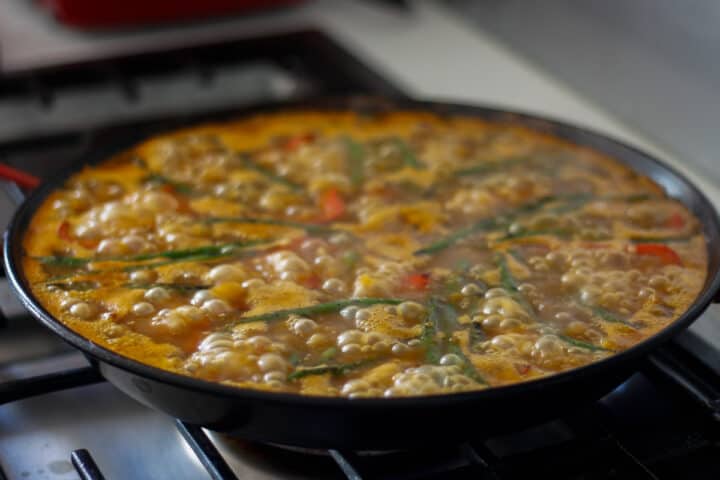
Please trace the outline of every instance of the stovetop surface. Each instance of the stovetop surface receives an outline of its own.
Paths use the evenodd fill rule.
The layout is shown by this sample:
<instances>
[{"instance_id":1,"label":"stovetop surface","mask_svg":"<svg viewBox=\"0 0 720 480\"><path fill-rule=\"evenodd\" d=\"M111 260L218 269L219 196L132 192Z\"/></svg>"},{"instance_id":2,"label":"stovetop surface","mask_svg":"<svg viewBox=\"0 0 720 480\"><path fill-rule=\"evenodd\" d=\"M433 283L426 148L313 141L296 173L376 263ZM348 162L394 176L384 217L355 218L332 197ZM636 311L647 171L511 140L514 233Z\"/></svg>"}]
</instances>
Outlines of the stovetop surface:
<instances>
[{"instance_id":1,"label":"stovetop surface","mask_svg":"<svg viewBox=\"0 0 720 480\"><path fill-rule=\"evenodd\" d=\"M134 478L181 479L218 478L264 479L285 478L441 479L468 478L523 479L533 476L573 479L635 478L720 478L719 446L720 386L718 351L692 334L686 334L648 359L636 375L601 400L548 423L502 437L461 442L451 438L428 439L427 449L389 452L296 451L269 445L255 445L189 426L139 405L106 383L72 387L85 382L63 381L62 372L77 372L88 364L82 355L69 348L27 316L12 317L0 336L0 382L0 401L20 392L12 381L59 371L61 375L47 377L69 388L0 406L0 479L54 479L99 478L78 473L91 465L81 453L76 456L77 470L70 461L71 452L86 449L106 479ZM188 113L315 94L370 93L397 95L402 93L318 32L301 32L281 36L107 60L0 79L0 118L17 118L19 126L0 121L0 157L2 161L45 177L61 171L90 145L98 127L111 131L115 122L126 124ZM6 216L13 209L9 197L0 197L0 213ZM31 384L41 392L48 383L44 380Z\"/></svg>"}]
</instances>

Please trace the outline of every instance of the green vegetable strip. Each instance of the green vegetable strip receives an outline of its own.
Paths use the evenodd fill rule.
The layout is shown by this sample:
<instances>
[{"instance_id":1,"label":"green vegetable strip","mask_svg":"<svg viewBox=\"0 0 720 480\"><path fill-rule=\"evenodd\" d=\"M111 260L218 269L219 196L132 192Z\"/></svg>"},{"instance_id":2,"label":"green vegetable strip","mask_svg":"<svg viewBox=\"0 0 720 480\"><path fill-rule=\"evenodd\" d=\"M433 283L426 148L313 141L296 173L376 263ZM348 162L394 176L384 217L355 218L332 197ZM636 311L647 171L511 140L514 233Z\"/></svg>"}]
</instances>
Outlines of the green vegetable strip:
<instances>
[{"instance_id":1,"label":"green vegetable strip","mask_svg":"<svg viewBox=\"0 0 720 480\"><path fill-rule=\"evenodd\" d=\"M191 256L173 259L165 261L132 265L123 268L83 272L84 273L97 273L118 271L127 272L152 269L164 266L178 263L199 262L208 262L217 261L229 258L240 258L249 256L260 252L256 250L245 250L241 252L231 251L224 253Z\"/></svg>"},{"instance_id":2,"label":"green vegetable strip","mask_svg":"<svg viewBox=\"0 0 720 480\"><path fill-rule=\"evenodd\" d=\"M443 250L451 246L460 240L476 233L493 230L501 227L507 225L507 222L501 222L500 220L492 219L484 219L468 227L459 230L425 247L413 252L414 255L418 255L433 254Z\"/></svg>"},{"instance_id":3,"label":"green vegetable strip","mask_svg":"<svg viewBox=\"0 0 720 480\"><path fill-rule=\"evenodd\" d=\"M329 373L334 376L338 376L343 375L352 370L369 365L370 364L379 361L379 359L367 359L351 363L332 365L322 365L310 367L306 367L298 366L298 368L287 376L287 381L293 381L307 376L318 375Z\"/></svg>"},{"instance_id":4,"label":"green vegetable strip","mask_svg":"<svg viewBox=\"0 0 720 480\"><path fill-rule=\"evenodd\" d=\"M157 287L184 292L190 292L212 288L210 285L195 285L172 283L127 283L122 285L124 288L148 290Z\"/></svg>"},{"instance_id":5,"label":"green vegetable strip","mask_svg":"<svg viewBox=\"0 0 720 480\"><path fill-rule=\"evenodd\" d=\"M94 261L93 259L83 258L64 256L42 256L33 258L41 264L68 268L73 267L80 267L84 266L88 263Z\"/></svg>"},{"instance_id":6,"label":"green vegetable strip","mask_svg":"<svg viewBox=\"0 0 720 480\"><path fill-rule=\"evenodd\" d=\"M503 254L499 253L496 258L496 262L500 272L500 276L501 286L505 289L509 291L511 296L527 311L530 316L539 321L534 308L520 292L518 288L519 282L514 277L510 271L506 256Z\"/></svg>"},{"instance_id":7,"label":"green vegetable strip","mask_svg":"<svg viewBox=\"0 0 720 480\"><path fill-rule=\"evenodd\" d=\"M336 312L348 306L369 306L379 304L383 304L396 305L401 303L405 300L389 298L360 298L354 299L341 300L302 307L278 310L263 314L240 318L233 324L241 324L262 321L274 321L284 319L291 315L315 315ZM229 327L233 327L232 323Z\"/></svg>"},{"instance_id":8,"label":"green vegetable strip","mask_svg":"<svg viewBox=\"0 0 720 480\"><path fill-rule=\"evenodd\" d=\"M453 331L459 327L458 317L457 313L453 307L434 298L429 301L429 315L424 325L420 340L425 349L426 355L426 360L428 363L437 364L442 356L447 350L447 343Z\"/></svg>"},{"instance_id":9,"label":"green vegetable strip","mask_svg":"<svg viewBox=\"0 0 720 480\"><path fill-rule=\"evenodd\" d=\"M184 183L175 181L163 175L156 173L152 173L142 180L145 183L154 183L171 186L175 190L179 193L189 195L194 193L194 190L191 185Z\"/></svg>"},{"instance_id":10,"label":"green vegetable strip","mask_svg":"<svg viewBox=\"0 0 720 480\"><path fill-rule=\"evenodd\" d=\"M279 226L304 230L310 233L329 233L337 231L327 226L288 221L272 219L253 218L243 217L208 217L198 220L206 224L225 223L254 224Z\"/></svg>"},{"instance_id":11,"label":"green vegetable strip","mask_svg":"<svg viewBox=\"0 0 720 480\"><path fill-rule=\"evenodd\" d=\"M403 140L399 138L394 138L393 142L399 150L402 158L405 165L418 170L424 169L425 165L421 162L419 160L413 151L407 143Z\"/></svg>"},{"instance_id":12,"label":"green vegetable strip","mask_svg":"<svg viewBox=\"0 0 720 480\"><path fill-rule=\"evenodd\" d=\"M513 158L503 161L489 163L485 163L467 168L456 170L453 175L457 176L484 175L497 172L521 164L525 163L530 159L526 157L516 157L518 158Z\"/></svg>"},{"instance_id":13,"label":"green vegetable strip","mask_svg":"<svg viewBox=\"0 0 720 480\"><path fill-rule=\"evenodd\" d=\"M513 276L507 263L507 260L503 254L499 254L496 261L500 270L501 286L511 292L511 296L516 299L535 321L542 322L535 312L534 308L518 291L518 282ZM609 351L611 350L586 342L582 341L566 335L561 334L554 328L550 326L546 326L545 330L550 334L557 336L560 340L577 347L593 351Z\"/></svg>"},{"instance_id":14,"label":"green vegetable strip","mask_svg":"<svg viewBox=\"0 0 720 480\"><path fill-rule=\"evenodd\" d=\"M546 229L544 230L522 230L518 232L514 233L510 233L500 238L500 240L510 240L518 238L525 238L539 236L553 236L563 238L567 238L573 235L574 231L569 229Z\"/></svg>"},{"instance_id":15,"label":"green vegetable strip","mask_svg":"<svg viewBox=\"0 0 720 480\"><path fill-rule=\"evenodd\" d=\"M275 240L270 238L267 240L255 240L243 242L237 242L215 245L207 245L188 249L170 250L160 252L148 253L130 256L110 257L99 257L85 258L66 256L54 256L36 257L35 259L44 264L49 265L71 267L79 267L94 262L135 262L161 258L166 258L174 260L181 260L201 256L215 257L228 256L238 252L234 250L269 243Z\"/></svg>"},{"instance_id":16,"label":"green vegetable strip","mask_svg":"<svg viewBox=\"0 0 720 480\"><path fill-rule=\"evenodd\" d=\"M487 336L482 326L479 322L471 322L469 329L469 346L471 351L474 351L477 345L481 342L487 340Z\"/></svg>"},{"instance_id":17,"label":"green vegetable strip","mask_svg":"<svg viewBox=\"0 0 720 480\"><path fill-rule=\"evenodd\" d=\"M276 174L270 170L257 164L251 160L250 154L244 153L239 153L238 157L242 163L244 168L254 171L262 175L272 182L283 185L295 191L302 191L303 187L287 179Z\"/></svg>"},{"instance_id":18,"label":"green vegetable strip","mask_svg":"<svg viewBox=\"0 0 720 480\"><path fill-rule=\"evenodd\" d=\"M50 282L43 284L47 287L60 289L66 291L86 291L98 288L98 283L90 281L73 281L69 282Z\"/></svg>"},{"instance_id":19,"label":"green vegetable strip","mask_svg":"<svg viewBox=\"0 0 720 480\"><path fill-rule=\"evenodd\" d=\"M608 310L598 306L594 306L583 304L583 305L591 310L593 314L601 318L602 320L613 323L621 323L625 325L630 327L635 328L634 324L618 317L612 312Z\"/></svg>"},{"instance_id":20,"label":"green vegetable strip","mask_svg":"<svg viewBox=\"0 0 720 480\"><path fill-rule=\"evenodd\" d=\"M430 313L424 324L422 333L420 339L421 344L424 348L425 352L425 358L427 363L435 364L439 363L440 358L442 354L442 350L441 346L438 342L437 335L438 335L439 313L437 310L435 302L431 300L430 307Z\"/></svg>"},{"instance_id":21,"label":"green vegetable strip","mask_svg":"<svg viewBox=\"0 0 720 480\"><path fill-rule=\"evenodd\" d=\"M522 215L534 212L541 209L548 203L558 199L553 196L545 196L533 202L531 202L513 211L507 213L496 218L489 218L481 220L470 226L459 230L449 235L442 239L414 252L414 255L432 254L450 247L458 241L471 235L480 232L494 230L503 227L507 227L512 220Z\"/></svg>"},{"instance_id":22,"label":"green vegetable strip","mask_svg":"<svg viewBox=\"0 0 720 480\"><path fill-rule=\"evenodd\" d=\"M518 283L510 271L509 266L507 262L507 258L503 254L499 253L496 257L496 263L498 266L500 274L500 281L503 288L512 292L518 292Z\"/></svg>"},{"instance_id":23,"label":"green vegetable strip","mask_svg":"<svg viewBox=\"0 0 720 480\"><path fill-rule=\"evenodd\" d=\"M659 237L648 236L644 237L631 237L630 242L635 244L644 243L664 243L683 242L687 242L694 238L693 236L681 236Z\"/></svg>"},{"instance_id":24,"label":"green vegetable strip","mask_svg":"<svg viewBox=\"0 0 720 480\"><path fill-rule=\"evenodd\" d=\"M482 376L474 365L471 361L465 354L460 346L454 342L450 342L448 346L448 352L456 355L460 357L463 361L462 370L463 374L479 383L484 385L488 385L487 380Z\"/></svg>"},{"instance_id":25,"label":"green vegetable strip","mask_svg":"<svg viewBox=\"0 0 720 480\"><path fill-rule=\"evenodd\" d=\"M348 162L348 169L352 185L358 188L364 181L365 171L365 158L366 154L364 146L348 137L344 137L343 140L347 154Z\"/></svg>"},{"instance_id":26,"label":"green vegetable strip","mask_svg":"<svg viewBox=\"0 0 720 480\"><path fill-rule=\"evenodd\" d=\"M577 210L583 207L592 201L598 199L593 194L587 193L580 193L567 196L563 204L551 209L550 211L557 214L566 213Z\"/></svg>"},{"instance_id":27,"label":"green vegetable strip","mask_svg":"<svg viewBox=\"0 0 720 480\"><path fill-rule=\"evenodd\" d=\"M592 343L585 342L566 335L560 334L556 332L550 332L564 342L574 346L580 348L592 351L612 351L612 350L592 344Z\"/></svg>"},{"instance_id":28,"label":"green vegetable strip","mask_svg":"<svg viewBox=\"0 0 720 480\"><path fill-rule=\"evenodd\" d=\"M434 299L430 302L435 304L435 308L439 314L437 327L441 332L445 333L446 337L449 337L452 332L460 326L458 319L458 315L454 307L449 304Z\"/></svg>"},{"instance_id":29,"label":"green vegetable strip","mask_svg":"<svg viewBox=\"0 0 720 480\"><path fill-rule=\"evenodd\" d=\"M320 358L321 362L326 362L330 360L337 355L338 351L339 350L335 347L330 347L321 353Z\"/></svg>"}]
</instances>

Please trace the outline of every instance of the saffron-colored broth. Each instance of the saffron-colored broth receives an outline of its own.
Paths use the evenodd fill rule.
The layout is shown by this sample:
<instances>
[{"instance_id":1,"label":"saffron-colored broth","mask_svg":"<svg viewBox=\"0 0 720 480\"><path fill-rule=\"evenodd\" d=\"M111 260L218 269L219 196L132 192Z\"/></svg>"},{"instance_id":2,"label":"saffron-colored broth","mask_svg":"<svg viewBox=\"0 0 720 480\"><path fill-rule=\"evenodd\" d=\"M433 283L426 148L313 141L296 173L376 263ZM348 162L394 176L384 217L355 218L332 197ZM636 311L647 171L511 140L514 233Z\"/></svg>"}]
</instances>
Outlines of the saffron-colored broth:
<instances>
[{"instance_id":1,"label":"saffron-colored broth","mask_svg":"<svg viewBox=\"0 0 720 480\"><path fill-rule=\"evenodd\" d=\"M477 390L529 380L592 363L632 347L670 324L690 306L704 284L708 257L699 222L681 203L668 197L658 185L607 156L525 128L464 117L442 117L420 112L401 112L372 116L343 112L297 111L256 116L225 124L203 126L153 138L105 162L82 169L44 201L24 237L24 269L41 304L68 327L119 354L173 372L235 386L312 395L358 397L395 397Z\"/></svg>"}]
</instances>

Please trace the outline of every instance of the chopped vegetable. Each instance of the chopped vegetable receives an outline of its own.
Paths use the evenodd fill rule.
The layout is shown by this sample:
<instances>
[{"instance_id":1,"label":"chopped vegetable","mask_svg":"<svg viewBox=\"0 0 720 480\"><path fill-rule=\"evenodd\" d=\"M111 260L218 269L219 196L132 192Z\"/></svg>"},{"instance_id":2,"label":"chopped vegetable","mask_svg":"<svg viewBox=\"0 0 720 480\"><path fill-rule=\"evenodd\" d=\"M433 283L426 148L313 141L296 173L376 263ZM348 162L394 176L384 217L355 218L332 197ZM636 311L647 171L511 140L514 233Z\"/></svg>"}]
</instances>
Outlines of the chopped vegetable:
<instances>
[{"instance_id":1,"label":"chopped vegetable","mask_svg":"<svg viewBox=\"0 0 720 480\"><path fill-rule=\"evenodd\" d=\"M681 243L685 243L689 241L695 237L689 236L674 236L666 237L646 236L642 237L636 236L630 238L631 243L638 244L653 244L672 243L676 242Z\"/></svg>"},{"instance_id":2,"label":"chopped vegetable","mask_svg":"<svg viewBox=\"0 0 720 480\"><path fill-rule=\"evenodd\" d=\"M574 231L569 229L546 229L542 230L522 230L513 233L509 233L499 239L502 240L509 240L517 238L523 238L539 236L552 236L556 237L565 238L571 237L574 233Z\"/></svg>"},{"instance_id":3,"label":"chopped vegetable","mask_svg":"<svg viewBox=\"0 0 720 480\"><path fill-rule=\"evenodd\" d=\"M393 144L398 148L401 154L403 161L405 165L414 169L420 170L425 168L425 165L421 162L419 160L416 155L410 147L405 141L398 137L394 137L392 140Z\"/></svg>"},{"instance_id":4,"label":"chopped vegetable","mask_svg":"<svg viewBox=\"0 0 720 480\"><path fill-rule=\"evenodd\" d=\"M445 249L453 245L460 240L476 233L491 231L508 226L512 220L520 216L534 212L541 209L548 203L557 199L553 196L546 196L531 202L530 202L518 208L499 217L483 219L468 227L463 228L447 236L440 240L414 252L415 255L432 254Z\"/></svg>"},{"instance_id":5,"label":"chopped vegetable","mask_svg":"<svg viewBox=\"0 0 720 480\"><path fill-rule=\"evenodd\" d=\"M360 298L356 299L341 300L302 307L278 310L267 313L246 317L241 317L235 324L240 324L261 321L274 321L284 319L291 315L307 316L308 315L316 315L336 312L348 306L369 306L379 304L396 305L403 302L399 299L387 298Z\"/></svg>"},{"instance_id":6,"label":"chopped vegetable","mask_svg":"<svg viewBox=\"0 0 720 480\"><path fill-rule=\"evenodd\" d=\"M559 339L566 343L579 348L591 351L610 351L612 350L586 342L577 339L569 336L560 334L553 332Z\"/></svg>"},{"instance_id":7,"label":"chopped vegetable","mask_svg":"<svg viewBox=\"0 0 720 480\"><path fill-rule=\"evenodd\" d=\"M598 306L592 306L583 304L593 312L593 314L601 318L602 320L613 323L621 323L630 327L635 328L634 324L619 317L612 312L608 310Z\"/></svg>"},{"instance_id":8,"label":"chopped vegetable","mask_svg":"<svg viewBox=\"0 0 720 480\"><path fill-rule=\"evenodd\" d=\"M406 277L406 282L412 289L416 290L423 291L427 290L430 282L430 273L414 273L416 274L411 274Z\"/></svg>"},{"instance_id":9,"label":"chopped vegetable","mask_svg":"<svg viewBox=\"0 0 720 480\"><path fill-rule=\"evenodd\" d=\"M99 284L97 282L89 281L73 281L71 282L48 282L44 284L45 287L56 288L65 291L86 291L98 288Z\"/></svg>"},{"instance_id":10,"label":"chopped vegetable","mask_svg":"<svg viewBox=\"0 0 720 480\"><path fill-rule=\"evenodd\" d=\"M666 221L666 227L677 230L684 228L686 224L686 220L684 216L678 212L674 212Z\"/></svg>"},{"instance_id":11,"label":"chopped vegetable","mask_svg":"<svg viewBox=\"0 0 720 480\"><path fill-rule=\"evenodd\" d=\"M282 220L260 218L238 217L230 217L212 216L200 219L199 221L206 224L228 223L245 224L271 225L299 229L304 230L310 233L321 234L336 232L336 230L328 226Z\"/></svg>"},{"instance_id":12,"label":"chopped vegetable","mask_svg":"<svg viewBox=\"0 0 720 480\"><path fill-rule=\"evenodd\" d=\"M246 153L239 153L238 156L244 168L255 171L274 183L286 186L292 190L298 192L302 191L302 187L299 185L287 179L276 174L270 170L261 166L254 162L252 160L250 155Z\"/></svg>"},{"instance_id":13,"label":"chopped vegetable","mask_svg":"<svg viewBox=\"0 0 720 480\"><path fill-rule=\"evenodd\" d=\"M420 339L421 343L425 349L425 355L427 363L436 364L439 362L440 358L447 350L451 332L459 326L457 313L453 307L438 300L433 298L429 304L429 315L424 325L423 332Z\"/></svg>"},{"instance_id":14,"label":"chopped vegetable","mask_svg":"<svg viewBox=\"0 0 720 480\"><path fill-rule=\"evenodd\" d=\"M463 374L479 383L483 385L488 385L487 381L480 373L471 361L465 354L460 346L454 342L449 342L448 348L448 352L456 355L463 360L462 369Z\"/></svg>"},{"instance_id":15,"label":"chopped vegetable","mask_svg":"<svg viewBox=\"0 0 720 480\"><path fill-rule=\"evenodd\" d=\"M343 198L337 189L331 188L323 192L320 199L320 203L323 213L323 219L326 221L331 221L336 220L345 214L346 207Z\"/></svg>"},{"instance_id":16,"label":"chopped vegetable","mask_svg":"<svg viewBox=\"0 0 720 480\"><path fill-rule=\"evenodd\" d=\"M351 182L354 187L358 187L363 183L365 175L365 158L366 154L364 146L348 137L344 137L343 140L347 153L348 169Z\"/></svg>"},{"instance_id":17,"label":"chopped vegetable","mask_svg":"<svg viewBox=\"0 0 720 480\"><path fill-rule=\"evenodd\" d=\"M526 163L530 160L526 157L515 157L500 161L483 163L478 165L457 170L454 173L455 176L486 175L491 173L495 173L500 171L504 171L515 166Z\"/></svg>"},{"instance_id":18,"label":"chopped vegetable","mask_svg":"<svg viewBox=\"0 0 720 480\"><path fill-rule=\"evenodd\" d=\"M301 134L291 137L285 142L284 147L285 150L290 152L298 150L301 147L305 145L314 141L315 137L312 133L304 133L306 134Z\"/></svg>"},{"instance_id":19,"label":"chopped vegetable","mask_svg":"<svg viewBox=\"0 0 720 480\"><path fill-rule=\"evenodd\" d=\"M189 184L182 182L178 182L171 179L161 174L157 173L151 173L143 179L144 183L149 183L161 185L166 185L170 187L175 191L182 194L187 195L191 195L196 193L194 188Z\"/></svg>"},{"instance_id":20,"label":"chopped vegetable","mask_svg":"<svg viewBox=\"0 0 720 480\"><path fill-rule=\"evenodd\" d=\"M487 340L487 336L482 326L479 322L471 322L469 330L469 347L471 351L475 351L478 347L478 344L483 341Z\"/></svg>"},{"instance_id":21,"label":"chopped vegetable","mask_svg":"<svg viewBox=\"0 0 720 480\"><path fill-rule=\"evenodd\" d=\"M641 243L635 245L635 251L638 255L655 257L661 260L663 264L672 264L681 265L682 261L679 255L671 248L664 244L650 243Z\"/></svg>"},{"instance_id":22,"label":"chopped vegetable","mask_svg":"<svg viewBox=\"0 0 720 480\"><path fill-rule=\"evenodd\" d=\"M71 241L72 239L71 235L70 234L70 226L69 222L65 221L63 221L59 226L57 231L58 237L59 238L65 241Z\"/></svg>"},{"instance_id":23,"label":"chopped vegetable","mask_svg":"<svg viewBox=\"0 0 720 480\"><path fill-rule=\"evenodd\" d=\"M131 282L123 285L124 288L133 289L148 290L152 288L161 287L170 290L174 290L182 292L192 292L200 290L206 290L212 288L212 285L206 285L174 283L147 283Z\"/></svg>"},{"instance_id":24,"label":"chopped vegetable","mask_svg":"<svg viewBox=\"0 0 720 480\"><path fill-rule=\"evenodd\" d=\"M337 355L338 351L336 347L330 347L321 353L320 357L320 361L322 362L326 362L330 360Z\"/></svg>"},{"instance_id":25,"label":"chopped vegetable","mask_svg":"<svg viewBox=\"0 0 720 480\"><path fill-rule=\"evenodd\" d=\"M197 257L206 257L210 258L230 256L235 254L240 250L249 247L272 243L275 240L251 240L253 241L236 242L214 245L208 245L187 249L171 250L127 256L111 257L97 257L85 258L66 256L45 256L36 258L41 264L69 267L79 267L94 262L139 262L153 259L164 258L175 260L180 260L189 259Z\"/></svg>"},{"instance_id":26,"label":"chopped vegetable","mask_svg":"<svg viewBox=\"0 0 720 480\"><path fill-rule=\"evenodd\" d=\"M310 367L298 366L295 371L294 371L287 376L287 381L293 381L307 376L316 375L322 375L328 373L334 376L340 376L345 374L350 371L367 366L380 360L378 359L369 359L351 363L331 365L323 365Z\"/></svg>"}]
</instances>

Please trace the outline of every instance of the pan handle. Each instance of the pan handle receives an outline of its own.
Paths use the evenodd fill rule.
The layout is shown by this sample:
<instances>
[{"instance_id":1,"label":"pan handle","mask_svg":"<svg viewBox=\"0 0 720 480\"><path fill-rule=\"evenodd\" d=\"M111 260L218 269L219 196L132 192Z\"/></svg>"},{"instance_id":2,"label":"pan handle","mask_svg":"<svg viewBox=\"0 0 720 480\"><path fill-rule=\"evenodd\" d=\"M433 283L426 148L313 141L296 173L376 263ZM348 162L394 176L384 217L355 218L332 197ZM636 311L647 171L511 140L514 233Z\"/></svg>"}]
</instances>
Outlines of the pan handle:
<instances>
[{"instance_id":1,"label":"pan handle","mask_svg":"<svg viewBox=\"0 0 720 480\"><path fill-rule=\"evenodd\" d=\"M0 196L0 202L12 208L4 208L0 213L0 227L4 231L10 221L10 216L25 199L25 193L22 189L29 190L36 188L41 182L40 178L0 162ZM12 292L6 278L0 278L0 327L6 327L12 318L25 315L26 311Z\"/></svg>"}]
</instances>

